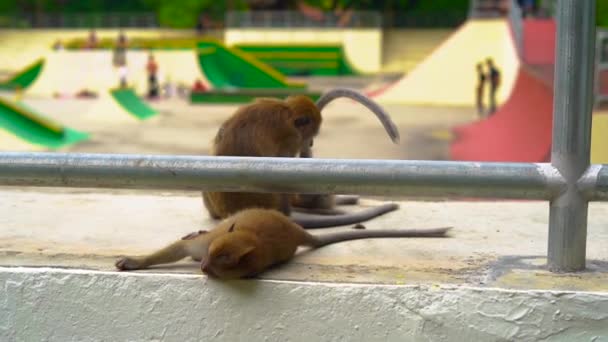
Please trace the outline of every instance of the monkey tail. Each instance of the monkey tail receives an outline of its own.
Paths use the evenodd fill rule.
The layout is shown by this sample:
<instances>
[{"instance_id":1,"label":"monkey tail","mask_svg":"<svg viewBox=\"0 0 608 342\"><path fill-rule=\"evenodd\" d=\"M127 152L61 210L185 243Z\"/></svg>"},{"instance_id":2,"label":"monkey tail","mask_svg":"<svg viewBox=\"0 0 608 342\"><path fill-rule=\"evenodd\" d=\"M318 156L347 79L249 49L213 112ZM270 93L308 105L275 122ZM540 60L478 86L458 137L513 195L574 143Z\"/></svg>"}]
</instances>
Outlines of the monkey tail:
<instances>
[{"instance_id":1,"label":"monkey tail","mask_svg":"<svg viewBox=\"0 0 608 342\"><path fill-rule=\"evenodd\" d=\"M363 105L376 115L384 127L389 136L394 143L399 142L400 136L398 129L386 111L377 103L365 95L355 90L347 88L335 88L326 92L317 100L316 105L320 112L327 104L336 99L343 97L349 98Z\"/></svg>"},{"instance_id":2,"label":"monkey tail","mask_svg":"<svg viewBox=\"0 0 608 342\"><path fill-rule=\"evenodd\" d=\"M392 211L398 209L398 205L395 203L386 203L381 205L364 209L359 211L340 215L334 215L330 216L324 215L312 215L293 212L291 214L291 220L304 228L308 229L334 227L339 226L353 224L363 222Z\"/></svg>"},{"instance_id":3,"label":"monkey tail","mask_svg":"<svg viewBox=\"0 0 608 342\"><path fill-rule=\"evenodd\" d=\"M380 238L401 238L422 237L426 238L435 237L445 237L447 232L453 227L440 227L442 228L418 229L405 229L375 230L359 230L345 231L319 235L311 235L312 238L309 244L316 248L325 246L331 244L345 241L361 239Z\"/></svg>"}]
</instances>

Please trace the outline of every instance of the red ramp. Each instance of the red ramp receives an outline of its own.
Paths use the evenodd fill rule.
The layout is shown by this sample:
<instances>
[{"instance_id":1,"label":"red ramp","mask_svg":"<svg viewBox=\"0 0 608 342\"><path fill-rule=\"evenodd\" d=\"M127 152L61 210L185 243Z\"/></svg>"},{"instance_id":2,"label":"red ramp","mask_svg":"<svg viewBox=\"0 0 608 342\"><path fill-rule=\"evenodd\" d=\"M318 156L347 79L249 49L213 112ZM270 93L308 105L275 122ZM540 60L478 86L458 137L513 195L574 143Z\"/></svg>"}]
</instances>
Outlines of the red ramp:
<instances>
[{"instance_id":1,"label":"red ramp","mask_svg":"<svg viewBox=\"0 0 608 342\"><path fill-rule=\"evenodd\" d=\"M554 65L555 61L556 35L556 25L555 20L549 19L526 19L523 23L523 59L526 64L533 65Z\"/></svg>"},{"instance_id":2,"label":"red ramp","mask_svg":"<svg viewBox=\"0 0 608 342\"><path fill-rule=\"evenodd\" d=\"M526 69L520 67L513 91L507 102L502 106L491 116L478 122L454 128L454 132L456 137L450 148L451 160L478 161L525 162L534 162L545 161L549 156L551 145L553 102L553 91L549 86L529 73Z\"/></svg>"}]
</instances>

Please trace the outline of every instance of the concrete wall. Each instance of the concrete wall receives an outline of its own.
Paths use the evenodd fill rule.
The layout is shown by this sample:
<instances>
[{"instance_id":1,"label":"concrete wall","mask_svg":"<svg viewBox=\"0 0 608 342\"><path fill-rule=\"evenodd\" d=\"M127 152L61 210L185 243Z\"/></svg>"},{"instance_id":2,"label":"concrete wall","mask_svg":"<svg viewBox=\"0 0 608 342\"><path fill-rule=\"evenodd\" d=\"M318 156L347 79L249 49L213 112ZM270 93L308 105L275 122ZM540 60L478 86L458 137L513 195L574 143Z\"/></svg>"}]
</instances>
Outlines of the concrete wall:
<instances>
[{"instance_id":1,"label":"concrete wall","mask_svg":"<svg viewBox=\"0 0 608 342\"><path fill-rule=\"evenodd\" d=\"M197 275L164 275L148 273L125 273L39 268L0 268L0 340L5 341L113 341L136 340L191 341L450 341L523 341L540 340L581 341L604 341L608 339L608 293L519 291L463 287L423 286L361 285L250 280L223 283Z\"/></svg>"},{"instance_id":2,"label":"concrete wall","mask_svg":"<svg viewBox=\"0 0 608 342\"><path fill-rule=\"evenodd\" d=\"M278 43L287 44L330 44L343 45L346 56L350 64L359 71L365 73L374 73L380 71L382 60L382 29L351 29L317 28L296 29L292 28L286 29L275 28L263 29L226 29L224 37L225 43L229 46L245 43L258 44L274 44Z\"/></svg>"}]
</instances>

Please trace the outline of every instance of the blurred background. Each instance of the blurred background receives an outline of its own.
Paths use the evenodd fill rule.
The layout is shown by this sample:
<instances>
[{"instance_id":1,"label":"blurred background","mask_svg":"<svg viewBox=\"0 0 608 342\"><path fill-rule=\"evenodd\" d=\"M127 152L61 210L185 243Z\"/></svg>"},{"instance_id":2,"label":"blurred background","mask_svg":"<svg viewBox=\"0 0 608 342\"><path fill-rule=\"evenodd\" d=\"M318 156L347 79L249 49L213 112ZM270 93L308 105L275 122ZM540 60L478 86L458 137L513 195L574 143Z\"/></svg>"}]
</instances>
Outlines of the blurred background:
<instances>
[{"instance_id":1,"label":"blurred background","mask_svg":"<svg viewBox=\"0 0 608 342\"><path fill-rule=\"evenodd\" d=\"M162 0L1 0L0 5L0 150L49 150L118 153L206 154L217 127L239 107L259 97L284 97L300 93L315 99L324 91L337 86L355 88L386 107L401 131L401 143L391 144L378 121L362 107L348 100L337 101L327 108L323 128L315 144L315 156L331 158L372 158L542 162L550 158L555 52L555 0L388 0L384 1L312 0L235 0L227 1L193 0L174 1ZM608 125L608 1L597 1L596 70L594 76L594 111L592 155L593 163L608 163L608 149L605 142Z\"/></svg>"}]
</instances>

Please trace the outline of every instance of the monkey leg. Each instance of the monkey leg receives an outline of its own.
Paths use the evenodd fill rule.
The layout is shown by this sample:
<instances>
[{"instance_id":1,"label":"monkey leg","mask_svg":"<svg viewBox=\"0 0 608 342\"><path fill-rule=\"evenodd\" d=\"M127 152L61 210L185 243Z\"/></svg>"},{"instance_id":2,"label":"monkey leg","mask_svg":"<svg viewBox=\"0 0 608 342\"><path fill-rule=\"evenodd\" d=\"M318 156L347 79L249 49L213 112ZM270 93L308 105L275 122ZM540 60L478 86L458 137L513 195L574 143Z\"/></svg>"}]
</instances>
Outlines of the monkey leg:
<instances>
[{"instance_id":1,"label":"monkey leg","mask_svg":"<svg viewBox=\"0 0 608 342\"><path fill-rule=\"evenodd\" d=\"M120 270L132 270L143 269L153 265L176 262L188 256L197 257L197 255L192 255L188 246L190 240L179 240L158 251L146 256L134 257L120 257L115 263L116 268Z\"/></svg>"},{"instance_id":2,"label":"monkey leg","mask_svg":"<svg viewBox=\"0 0 608 342\"><path fill-rule=\"evenodd\" d=\"M319 228L325 228L346 225L354 224L366 221L392 211L398 209L398 205L394 203L386 203L381 205L364 209L356 212L333 216L311 215L303 214L294 212L291 216L291 220L304 228L310 229Z\"/></svg>"}]
</instances>

